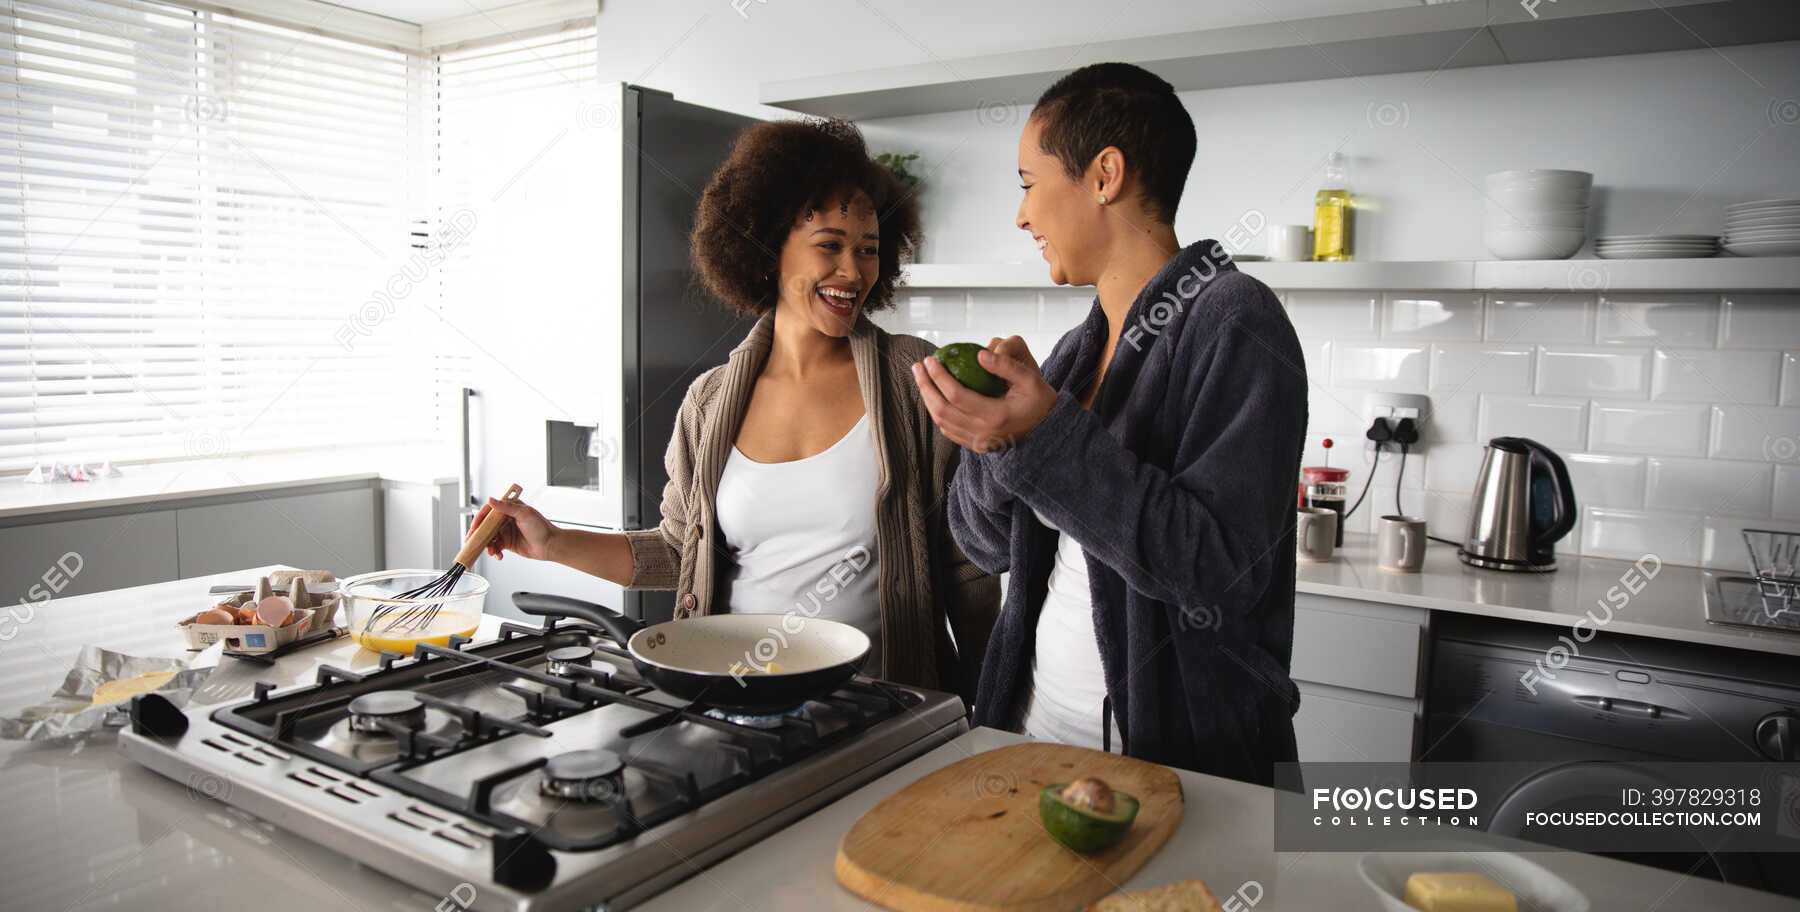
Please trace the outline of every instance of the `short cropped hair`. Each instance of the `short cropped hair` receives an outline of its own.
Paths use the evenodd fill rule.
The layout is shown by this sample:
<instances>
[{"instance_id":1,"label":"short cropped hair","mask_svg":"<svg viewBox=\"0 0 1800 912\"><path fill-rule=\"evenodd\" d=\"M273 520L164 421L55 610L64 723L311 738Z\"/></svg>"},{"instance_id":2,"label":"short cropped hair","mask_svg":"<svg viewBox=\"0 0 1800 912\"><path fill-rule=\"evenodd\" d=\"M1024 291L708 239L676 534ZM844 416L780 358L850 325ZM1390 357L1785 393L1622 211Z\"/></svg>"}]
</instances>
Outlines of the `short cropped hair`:
<instances>
[{"instance_id":1,"label":"short cropped hair","mask_svg":"<svg viewBox=\"0 0 1800 912\"><path fill-rule=\"evenodd\" d=\"M1060 78L1040 96L1030 116L1042 122L1041 149L1059 160L1069 176L1079 178L1099 152L1110 145L1119 148L1132 172L1140 180L1147 206L1153 215L1172 224L1196 150L1194 122L1168 82L1141 67L1124 63L1101 63L1083 67Z\"/></svg>"}]
</instances>

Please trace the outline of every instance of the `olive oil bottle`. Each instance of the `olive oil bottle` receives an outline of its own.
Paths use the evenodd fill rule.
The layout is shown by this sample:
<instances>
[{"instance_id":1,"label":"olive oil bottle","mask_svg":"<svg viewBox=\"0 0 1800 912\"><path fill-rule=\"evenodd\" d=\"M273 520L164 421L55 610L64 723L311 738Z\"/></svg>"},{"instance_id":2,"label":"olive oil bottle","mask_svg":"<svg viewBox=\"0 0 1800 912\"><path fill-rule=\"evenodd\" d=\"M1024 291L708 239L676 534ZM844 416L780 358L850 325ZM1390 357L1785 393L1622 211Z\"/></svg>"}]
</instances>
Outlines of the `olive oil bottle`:
<instances>
[{"instance_id":1,"label":"olive oil bottle","mask_svg":"<svg viewBox=\"0 0 1800 912\"><path fill-rule=\"evenodd\" d=\"M1353 260L1353 245L1354 205L1348 184L1344 156L1335 152L1329 155L1321 186L1315 197L1314 248L1314 261L1342 262Z\"/></svg>"}]
</instances>

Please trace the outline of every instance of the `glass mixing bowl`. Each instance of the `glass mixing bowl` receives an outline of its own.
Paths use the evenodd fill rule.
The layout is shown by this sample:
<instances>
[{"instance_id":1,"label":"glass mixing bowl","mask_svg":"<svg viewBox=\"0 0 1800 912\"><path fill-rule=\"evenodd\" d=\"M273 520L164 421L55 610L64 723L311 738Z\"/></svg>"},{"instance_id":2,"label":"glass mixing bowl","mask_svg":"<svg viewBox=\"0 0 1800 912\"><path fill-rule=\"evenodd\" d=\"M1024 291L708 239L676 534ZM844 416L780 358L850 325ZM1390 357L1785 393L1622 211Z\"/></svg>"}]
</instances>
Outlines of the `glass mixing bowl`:
<instances>
[{"instance_id":1,"label":"glass mixing bowl","mask_svg":"<svg viewBox=\"0 0 1800 912\"><path fill-rule=\"evenodd\" d=\"M390 650L409 657L418 643L446 646L451 636L472 636L479 622L489 583L476 574L463 572L449 595L435 599L401 599L396 596L436 581L444 573L436 570L385 570L355 576L340 583L339 591L348 634L364 647L373 651Z\"/></svg>"}]
</instances>

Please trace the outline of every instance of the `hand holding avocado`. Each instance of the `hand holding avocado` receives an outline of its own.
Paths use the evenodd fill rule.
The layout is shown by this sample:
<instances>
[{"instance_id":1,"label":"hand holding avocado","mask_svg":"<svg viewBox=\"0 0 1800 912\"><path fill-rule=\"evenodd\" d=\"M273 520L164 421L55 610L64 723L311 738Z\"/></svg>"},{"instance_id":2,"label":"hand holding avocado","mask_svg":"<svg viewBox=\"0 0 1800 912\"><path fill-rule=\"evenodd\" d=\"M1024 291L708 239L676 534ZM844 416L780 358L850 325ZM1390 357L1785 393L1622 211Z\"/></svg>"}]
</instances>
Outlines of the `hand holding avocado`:
<instances>
[{"instance_id":1,"label":"hand holding avocado","mask_svg":"<svg viewBox=\"0 0 1800 912\"><path fill-rule=\"evenodd\" d=\"M958 342L943 346L934 353L934 357L963 385L985 396L994 397L1003 395L1007 384L979 364L979 353L987 350L982 346L969 342Z\"/></svg>"},{"instance_id":2,"label":"hand holding avocado","mask_svg":"<svg viewBox=\"0 0 1800 912\"><path fill-rule=\"evenodd\" d=\"M1022 338L996 339L985 349L970 343L955 343L912 367L926 407L941 430L952 441L980 454L1006 449L1024 438L1054 406L1058 392L1048 384Z\"/></svg>"}]
</instances>

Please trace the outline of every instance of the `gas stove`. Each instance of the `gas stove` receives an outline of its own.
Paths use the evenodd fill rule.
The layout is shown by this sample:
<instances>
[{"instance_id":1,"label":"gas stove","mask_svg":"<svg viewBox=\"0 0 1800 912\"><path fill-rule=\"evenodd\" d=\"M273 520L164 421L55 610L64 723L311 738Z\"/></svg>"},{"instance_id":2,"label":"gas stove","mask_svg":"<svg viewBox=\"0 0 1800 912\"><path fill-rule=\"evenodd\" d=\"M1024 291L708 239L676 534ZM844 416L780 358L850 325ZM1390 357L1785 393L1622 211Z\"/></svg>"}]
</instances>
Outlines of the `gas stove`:
<instances>
[{"instance_id":1,"label":"gas stove","mask_svg":"<svg viewBox=\"0 0 1800 912\"><path fill-rule=\"evenodd\" d=\"M119 748L125 756L210 797L223 800L464 908L523 910L623 909L639 903L710 864L966 731L962 702L954 696L857 677L830 694L776 716L737 716L663 694L639 678L628 655L599 630L565 620L541 628L505 623L490 641L453 637L446 647L419 645L410 658L384 652L378 666L362 672L320 665L314 683L281 690L258 683L254 697L237 704L181 710L154 694L136 697Z\"/></svg>"}]
</instances>

